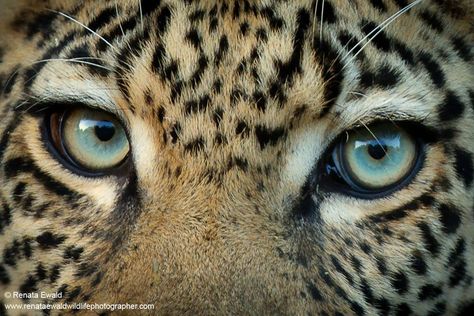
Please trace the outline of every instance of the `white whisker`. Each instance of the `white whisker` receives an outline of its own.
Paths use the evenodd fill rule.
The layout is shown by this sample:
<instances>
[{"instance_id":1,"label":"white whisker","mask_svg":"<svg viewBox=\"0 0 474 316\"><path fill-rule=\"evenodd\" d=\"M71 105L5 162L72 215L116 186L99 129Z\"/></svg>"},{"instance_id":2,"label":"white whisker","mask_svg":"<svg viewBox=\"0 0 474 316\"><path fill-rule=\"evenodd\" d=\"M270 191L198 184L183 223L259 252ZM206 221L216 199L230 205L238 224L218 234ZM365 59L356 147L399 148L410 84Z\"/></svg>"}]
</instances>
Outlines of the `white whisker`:
<instances>
[{"instance_id":1,"label":"white whisker","mask_svg":"<svg viewBox=\"0 0 474 316\"><path fill-rule=\"evenodd\" d=\"M324 12L324 8L325 0L322 0L321 14L320 29L320 43L323 39L323 28Z\"/></svg>"},{"instance_id":2,"label":"white whisker","mask_svg":"<svg viewBox=\"0 0 474 316\"><path fill-rule=\"evenodd\" d=\"M140 16L141 24L141 28L144 29L143 19L143 15L142 6L141 0L139 0L139 6Z\"/></svg>"},{"instance_id":3,"label":"white whisker","mask_svg":"<svg viewBox=\"0 0 474 316\"><path fill-rule=\"evenodd\" d=\"M388 18L370 32L363 38L350 50L346 53L345 57L349 56L351 52L355 50L361 43L369 37L370 38L344 65L343 69L347 67L352 60L356 58L359 53L382 31L399 17L405 13L423 0L417 0L412 3L406 6L393 15ZM375 32L376 32L371 38L370 36Z\"/></svg>"},{"instance_id":4,"label":"white whisker","mask_svg":"<svg viewBox=\"0 0 474 316\"><path fill-rule=\"evenodd\" d=\"M74 22L87 30L99 38L110 47L115 50L117 49L112 45L112 44L99 34L85 25L79 21L68 15L62 12L54 10L48 9L47 10L58 14Z\"/></svg>"}]
</instances>

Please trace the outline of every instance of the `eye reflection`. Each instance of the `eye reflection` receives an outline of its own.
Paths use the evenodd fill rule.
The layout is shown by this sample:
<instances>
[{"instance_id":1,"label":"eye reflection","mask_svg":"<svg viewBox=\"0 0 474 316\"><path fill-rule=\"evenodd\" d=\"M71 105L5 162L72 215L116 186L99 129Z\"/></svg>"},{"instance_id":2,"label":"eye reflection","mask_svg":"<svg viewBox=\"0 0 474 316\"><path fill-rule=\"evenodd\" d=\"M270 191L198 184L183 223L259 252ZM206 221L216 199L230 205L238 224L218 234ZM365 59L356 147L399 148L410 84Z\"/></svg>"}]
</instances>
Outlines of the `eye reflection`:
<instances>
[{"instance_id":1,"label":"eye reflection","mask_svg":"<svg viewBox=\"0 0 474 316\"><path fill-rule=\"evenodd\" d=\"M418 156L417 141L403 129L389 123L379 123L371 126L357 129L350 133L347 138L337 144L332 153L332 163L326 165L326 170L327 174L335 174L345 182L353 189L360 192L379 192L399 183L409 175L414 166Z\"/></svg>"}]
</instances>

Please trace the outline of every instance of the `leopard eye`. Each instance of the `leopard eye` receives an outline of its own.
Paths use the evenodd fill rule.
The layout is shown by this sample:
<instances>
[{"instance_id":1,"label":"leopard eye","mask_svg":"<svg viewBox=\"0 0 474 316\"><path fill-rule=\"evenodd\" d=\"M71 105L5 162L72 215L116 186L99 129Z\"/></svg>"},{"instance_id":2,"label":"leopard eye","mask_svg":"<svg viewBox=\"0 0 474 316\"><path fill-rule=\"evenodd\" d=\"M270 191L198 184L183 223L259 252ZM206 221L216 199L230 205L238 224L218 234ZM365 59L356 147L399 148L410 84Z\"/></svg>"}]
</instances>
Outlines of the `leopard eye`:
<instances>
[{"instance_id":1,"label":"leopard eye","mask_svg":"<svg viewBox=\"0 0 474 316\"><path fill-rule=\"evenodd\" d=\"M53 113L49 119L49 126L51 142L55 148L60 154L64 160L76 167L84 171L93 173L110 170L121 165L127 158L130 148L129 142L124 129L117 119L105 112L93 110L85 108L78 108L60 113Z\"/></svg>"},{"instance_id":2,"label":"leopard eye","mask_svg":"<svg viewBox=\"0 0 474 316\"><path fill-rule=\"evenodd\" d=\"M360 193L380 193L395 188L409 180L415 175L421 151L419 142L402 128L390 123L379 123L366 127L358 128L344 135L335 146L331 155L331 162L326 166L327 170L331 170L354 191Z\"/></svg>"}]
</instances>

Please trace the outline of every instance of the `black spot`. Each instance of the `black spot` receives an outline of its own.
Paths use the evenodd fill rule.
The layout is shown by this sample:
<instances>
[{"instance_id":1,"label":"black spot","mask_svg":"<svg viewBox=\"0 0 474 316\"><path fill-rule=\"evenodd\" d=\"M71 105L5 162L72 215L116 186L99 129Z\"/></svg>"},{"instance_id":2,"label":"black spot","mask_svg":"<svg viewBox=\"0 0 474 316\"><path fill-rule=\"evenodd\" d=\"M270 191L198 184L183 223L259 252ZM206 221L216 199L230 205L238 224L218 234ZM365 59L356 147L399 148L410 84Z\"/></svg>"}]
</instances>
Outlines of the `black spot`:
<instances>
[{"instance_id":1,"label":"black spot","mask_svg":"<svg viewBox=\"0 0 474 316\"><path fill-rule=\"evenodd\" d=\"M82 254L84 250L82 247L72 246L68 246L65 251L63 256L65 260L66 259L71 259L75 261L79 260L81 255Z\"/></svg>"},{"instance_id":2,"label":"black spot","mask_svg":"<svg viewBox=\"0 0 474 316\"><path fill-rule=\"evenodd\" d=\"M220 108L216 108L213 112L213 121L217 127L219 126L221 122L223 117L223 113L224 113L222 109Z\"/></svg>"},{"instance_id":3,"label":"black spot","mask_svg":"<svg viewBox=\"0 0 474 316\"><path fill-rule=\"evenodd\" d=\"M47 231L42 234L37 236L36 239L40 247L40 248L44 249L48 248L52 248L56 247L62 243L66 238L65 236L58 235L54 234L51 232Z\"/></svg>"},{"instance_id":4,"label":"black spot","mask_svg":"<svg viewBox=\"0 0 474 316\"><path fill-rule=\"evenodd\" d=\"M406 276L403 272L398 272L393 276L392 285L394 287L398 294L403 294L407 292L409 286L409 282Z\"/></svg>"},{"instance_id":5,"label":"black spot","mask_svg":"<svg viewBox=\"0 0 474 316\"><path fill-rule=\"evenodd\" d=\"M313 198L311 194L305 194L300 200L296 202L293 208L292 213L296 215L299 218L309 218L314 217L319 220L319 212L318 205L315 203ZM329 275L323 274L326 278L330 279ZM327 284L329 280L325 280Z\"/></svg>"},{"instance_id":6,"label":"black spot","mask_svg":"<svg viewBox=\"0 0 474 316\"><path fill-rule=\"evenodd\" d=\"M333 265L337 272L338 272L345 276L345 277L349 283L349 284L353 284L353 279L350 273L347 272L342 266L339 261L335 256L331 255L331 260Z\"/></svg>"},{"instance_id":7,"label":"black spot","mask_svg":"<svg viewBox=\"0 0 474 316\"><path fill-rule=\"evenodd\" d=\"M474 174L473 155L461 148L457 147L454 152L455 162L454 166L458 177L463 180L465 186L468 188L472 185L474 178Z\"/></svg>"},{"instance_id":8,"label":"black spot","mask_svg":"<svg viewBox=\"0 0 474 316\"><path fill-rule=\"evenodd\" d=\"M463 238L460 238L456 244L456 246L451 252L448 258L448 260L447 267L451 267L455 263L461 258L465 250L465 242Z\"/></svg>"},{"instance_id":9,"label":"black spot","mask_svg":"<svg viewBox=\"0 0 474 316\"><path fill-rule=\"evenodd\" d=\"M401 8L405 8L408 4L407 0L394 0L395 3Z\"/></svg>"},{"instance_id":10,"label":"black spot","mask_svg":"<svg viewBox=\"0 0 474 316\"><path fill-rule=\"evenodd\" d=\"M201 38L198 31L196 29L192 29L186 34L185 39L191 43L196 49L200 49L201 43Z\"/></svg>"},{"instance_id":11,"label":"black spot","mask_svg":"<svg viewBox=\"0 0 474 316\"><path fill-rule=\"evenodd\" d=\"M248 33L250 26L247 22L244 22L240 24L240 32L242 36L246 36Z\"/></svg>"},{"instance_id":12,"label":"black spot","mask_svg":"<svg viewBox=\"0 0 474 316\"><path fill-rule=\"evenodd\" d=\"M164 108L160 106L160 108L159 106L156 112L156 115L158 119L159 122L162 123L164 122L164 119L166 112Z\"/></svg>"},{"instance_id":13,"label":"black spot","mask_svg":"<svg viewBox=\"0 0 474 316\"><path fill-rule=\"evenodd\" d=\"M199 137L191 141L184 146L185 151L187 151L191 153L196 154L204 149L204 144L205 146L204 139L201 137Z\"/></svg>"},{"instance_id":14,"label":"black spot","mask_svg":"<svg viewBox=\"0 0 474 316\"><path fill-rule=\"evenodd\" d=\"M155 49L152 59L151 68L156 74L162 73L162 70L164 66L164 60L166 55L166 51L163 45L159 44Z\"/></svg>"},{"instance_id":15,"label":"black spot","mask_svg":"<svg viewBox=\"0 0 474 316\"><path fill-rule=\"evenodd\" d=\"M23 182L19 182L15 187L13 191L12 195L15 201L18 202L20 201L26 188L26 184Z\"/></svg>"},{"instance_id":16,"label":"black spot","mask_svg":"<svg viewBox=\"0 0 474 316\"><path fill-rule=\"evenodd\" d=\"M231 98L231 103L233 106L239 102L244 94L240 88L235 88L231 91L230 100Z\"/></svg>"},{"instance_id":17,"label":"black spot","mask_svg":"<svg viewBox=\"0 0 474 316\"><path fill-rule=\"evenodd\" d=\"M216 17L212 17L209 24L209 28L211 32L213 32L217 30L218 24L218 19Z\"/></svg>"},{"instance_id":18,"label":"black spot","mask_svg":"<svg viewBox=\"0 0 474 316\"><path fill-rule=\"evenodd\" d=\"M261 9L260 14L268 20L270 24L270 28L273 30L278 30L282 28L284 24L284 20L276 15L274 8L268 6Z\"/></svg>"},{"instance_id":19,"label":"black spot","mask_svg":"<svg viewBox=\"0 0 474 316\"><path fill-rule=\"evenodd\" d=\"M366 302L370 304L373 304L374 300L372 289L365 279L362 278L361 280L360 287L364 296Z\"/></svg>"},{"instance_id":20,"label":"black spot","mask_svg":"<svg viewBox=\"0 0 474 316\"><path fill-rule=\"evenodd\" d=\"M428 312L427 316L438 316L445 315L446 310L446 306L444 302L440 302L435 305L434 309Z\"/></svg>"},{"instance_id":21,"label":"black spot","mask_svg":"<svg viewBox=\"0 0 474 316\"><path fill-rule=\"evenodd\" d=\"M383 12L385 12L387 9L385 5L382 0L370 0L370 1L375 8Z\"/></svg>"},{"instance_id":22,"label":"black spot","mask_svg":"<svg viewBox=\"0 0 474 316\"><path fill-rule=\"evenodd\" d=\"M401 303L403 304L398 305L396 309L396 314L394 315L401 316L405 316L413 314L411 308L405 303Z\"/></svg>"},{"instance_id":23,"label":"black spot","mask_svg":"<svg viewBox=\"0 0 474 316\"><path fill-rule=\"evenodd\" d=\"M308 282L307 284L307 288L310 294L313 299L313 300L318 301L322 301L323 299L320 292L317 288L312 282Z\"/></svg>"},{"instance_id":24,"label":"black spot","mask_svg":"<svg viewBox=\"0 0 474 316\"><path fill-rule=\"evenodd\" d=\"M214 83L212 88L215 93L218 94L221 92L222 87L222 83L220 79L216 79Z\"/></svg>"},{"instance_id":25,"label":"black spot","mask_svg":"<svg viewBox=\"0 0 474 316\"><path fill-rule=\"evenodd\" d=\"M412 51L403 43L397 40L393 40L393 50L397 52L403 60L407 62L409 66L413 66L415 63L414 55Z\"/></svg>"},{"instance_id":26,"label":"black spot","mask_svg":"<svg viewBox=\"0 0 474 316\"><path fill-rule=\"evenodd\" d=\"M181 133L181 127L178 121L176 124L175 123L171 129L170 134L170 135L172 142L172 143L176 143L179 137L180 131Z\"/></svg>"},{"instance_id":27,"label":"black spot","mask_svg":"<svg viewBox=\"0 0 474 316\"><path fill-rule=\"evenodd\" d=\"M450 276L449 283L450 286L453 287L457 286L465 277L466 275L466 263L463 257L456 262L452 268L452 272Z\"/></svg>"},{"instance_id":28,"label":"black spot","mask_svg":"<svg viewBox=\"0 0 474 316\"><path fill-rule=\"evenodd\" d=\"M360 242L360 247L363 252L367 254L370 254L372 251L372 247L366 242L362 242L361 244Z\"/></svg>"},{"instance_id":29,"label":"black spot","mask_svg":"<svg viewBox=\"0 0 474 316\"><path fill-rule=\"evenodd\" d=\"M400 79L400 73L396 70L386 65L380 67L376 74L374 74L370 71L366 71L362 73L360 78L360 82L363 87L368 88L373 86L377 86L382 88L387 89L394 87L398 83Z\"/></svg>"},{"instance_id":30,"label":"black spot","mask_svg":"<svg viewBox=\"0 0 474 316\"><path fill-rule=\"evenodd\" d=\"M240 5L239 1L235 1L234 3L234 7L232 13L233 20L234 19L236 19L240 17Z\"/></svg>"},{"instance_id":31,"label":"black spot","mask_svg":"<svg viewBox=\"0 0 474 316\"><path fill-rule=\"evenodd\" d=\"M101 28L107 25L112 19L112 18L116 18L116 12L115 8L107 8L103 10L100 13L94 17L89 24L88 27L93 30L96 31L100 28Z\"/></svg>"},{"instance_id":32,"label":"black spot","mask_svg":"<svg viewBox=\"0 0 474 316\"><path fill-rule=\"evenodd\" d=\"M460 216L458 215L462 212L460 210L453 206L449 206L445 204L441 204L439 208L440 215L440 220L443 226L443 231L448 234L450 234L455 233L459 226L461 222Z\"/></svg>"},{"instance_id":33,"label":"black spot","mask_svg":"<svg viewBox=\"0 0 474 316\"><path fill-rule=\"evenodd\" d=\"M357 258L353 255L352 254L350 261L351 259L351 263L355 271L356 270L360 275L361 271L362 265L359 259Z\"/></svg>"},{"instance_id":34,"label":"black spot","mask_svg":"<svg viewBox=\"0 0 474 316\"><path fill-rule=\"evenodd\" d=\"M220 9L220 11L221 15L225 15L228 11L229 7L228 9L228 5L227 3L223 3Z\"/></svg>"},{"instance_id":35,"label":"black spot","mask_svg":"<svg viewBox=\"0 0 474 316\"><path fill-rule=\"evenodd\" d=\"M425 10L426 11L421 12L420 15L423 20L434 30L438 32L442 32L443 30L443 25L442 21L437 18L434 14L430 12Z\"/></svg>"},{"instance_id":36,"label":"black spot","mask_svg":"<svg viewBox=\"0 0 474 316\"><path fill-rule=\"evenodd\" d=\"M356 36L353 35L348 32L349 31L344 30L340 32L338 38L342 45L347 51L351 51L359 41Z\"/></svg>"},{"instance_id":37,"label":"black spot","mask_svg":"<svg viewBox=\"0 0 474 316\"><path fill-rule=\"evenodd\" d=\"M385 298L381 297L383 298L377 299L375 300L374 305L381 313L381 315L388 315L390 312L390 305L389 301Z\"/></svg>"},{"instance_id":38,"label":"black spot","mask_svg":"<svg viewBox=\"0 0 474 316\"><path fill-rule=\"evenodd\" d=\"M124 33L134 28L136 25L137 21L134 17L130 17L130 18L116 26L107 33L103 33L102 35L104 39L105 39L110 43L114 41L118 37L122 36L122 29ZM97 43L96 47L96 51L101 52L103 52L109 48L108 44L104 41L103 42L102 40Z\"/></svg>"},{"instance_id":39,"label":"black spot","mask_svg":"<svg viewBox=\"0 0 474 316\"><path fill-rule=\"evenodd\" d=\"M414 253L411 260L411 266L415 272L416 273L419 275L423 275L425 274L427 270L427 266L425 261L421 254L422 253Z\"/></svg>"},{"instance_id":40,"label":"black spot","mask_svg":"<svg viewBox=\"0 0 474 316\"><path fill-rule=\"evenodd\" d=\"M317 7L313 10L316 14L316 16L319 21L324 20L322 21L331 24L336 22L336 17L333 6L332 5L329 1L317 1Z\"/></svg>"},{"instance_id":41,"label":"black spot","mask_svg":"<svg viewBox=\"0 0 474 316\"><path fill-rule=\"evenodd\" d=\"M464 40L459 37L455 37L451 39L454 48L457 52L460 57L467 62L471 61L472 58L470 46L466 44Z\"/></svg>"},{"instance_id":42,"label":"black spot","mask_svg":"<svg viewBox=\"0 0 474 316\"><path fill-rule=\"evenodd\" d=\"M244 136L248 136L250 131L247 124L243 121L242 120L238 122L235 132L238 135Z\"/></svg>"},{"instance_id":43,"label":"black spot","mask_svg":"<svg viewBox=\"0 0 474 316\"><path fill-rule=\"evenodd\" d=\"M41 281L45 279L47 274L47 272L43 265L40 263L39 263L36 268L36 277L38 281Z\"/></svg>"},{"instance_id":44,"label":"black spot","mask_svg":"<svg viewBox=\"0 0 474 316\"><path fill-rule=\"evenodd\" d=\"M424 66L428 72L431 78L431 79L436 86L436 87L441 88L445 85L445 75L440 66L432 57L429 53L427 53L423 52L419 54L419 59L420 61Z\"/></svg>"},{"instance_id":45,"label":"black spot","mask_svg":"<svg viewBox=\"0 0 474 316\"><path fill-rule=\"evenodd\" d=\"M68 297L66 301L70 302L76 298L77 298L79 294L80 294L82 290L81 286L77 286L71 291L69 293Z\"/></svg>"},{"instance_id":46,"label":"black spot","mask_svg":"<svg viewBox=\"0 0 474 316\"><path fill-rule=\"evenodd\" d=\"M306 32L309 26L310 20L310 16L308 12L304 9L299 9L297 16L297 25L293 45L293 50L292 54L287 62L278 62L278 73L281 84L292 80L293 76L297 73L301 73L301 61L304 38Z\"/></svg>"},{"instance_id":47,"label":"black spot","mask_svg":"<svg viewBox=\"0 0 474 316\"><path fill-rule=\"evenodd\" d=\"M10 281L10 276L9 276L7 271L5 267L1 264L0 265L0 283L4 285L5 285L9 284L11 280Z\"/></svg>"},{"instance_id":48,"label":"black spot","mask_svg":"<svg viewBox=\"0 0 474 316\"><path fill-rule=\"evenodd\" d=\"M442 289L439 287L431 284L427 284L422 287L421 288L418 294L418 297L421 301L429 299L433 299L437 297L443 293Z\"/></svg>"},{"instance_id":49,"label":"black spot","mask_svg":"<svg viewBox=\"0 0 474 316\"><path fill-rule=\"evenodd\" d=\"M356 302L352 301L351 304L351 308L354 313L358 316L366 315L365 314L364 308L361 305Z\"/></svg>"},{"instance_id":50,"label":"black spot","mask_svg":"<svg viewBox=\"0 0 474 316\"><path fill-rule=\"evenodd\" d=\"M171 11L169 7L168 6L164 6L161 10L156 19L157 23L157 29L158 35L160 35L164 33L167 29L171 18ZM148 2L152 2L154 1L150 1Z\"/></svg>"},{"instance_id":51,"label":"black spot","mask_svg":"<svg viewBox=\"0 0 474 316\"><path fill-rule=\"evenodd\" d=\"M156 0L152 1L141 1L141 12L143 16L144 17L145 17L151 14L160 6L161 2L161 0Z\"/></svg>"},{"instance_id":52,"label":"black spot","mask_svg":"<svg viewBox=\"0 0 474 316\"><path fill-rule=\"evenodd\" d=\"M377 256L376 255L375 260L376 264L378 269L382 275L387 275L388 270L386 264L385 259L383 257Z\"/></svg>"},{"instance_id":53,"label":"black spot","mask_svg":"<svg viewBox=\"0 0 474 316\"><path fill-rule=\"evenodd\" d=\"M204 19L206 11L205 13L205 11L201 9L197 9L189 15L189 20L193 23L200 21L202 21Z\"/></svg>"},{"instance_id":54,"label":"black spot","mask_svg":"<svg viewBox=\"0 0 474 316\"><path fill-rule=\"evenodd\" d=\"M382 51L387 52L391 50L390 40L387 36L385 32L379 29L375 30L378 26L375 22L369 21L365 21L365 19L362 23L362 28L361 26L362 31L372 39L371 42L375 47ZM376 36L374 35L377 34Z\"/></svg>"},{"instance_id":55,"label":"black spot","mask_svg":"<svg viewBox=\"0 0 474 316\"><path fill-rule=\"evenodd\" d=\"M443 102L439 107L439 119L442 121L448 121L460 118L463 115L465 107L456 94L448 90L445 98Z\"/></svg>"},{"instance_id":56,"label":"black spot","mask_svg":"<svg viewBox=\"0 0 474 316\"><path fill-rule=\"evenodd\" d=\"M435 255L439 252L439 248L440 246L438 241L437 241L430 228L426 223L421 223L417 225L421 232L425 246L433 255Z\"/></svg>"},{"instance_id":57,"label":"black spot","mask_svg":"<svg viewBox=\"0 0 474 316\"><path fill-rule=\"evenodd\" d=\"M327 41L315 38L313 41L313 49L315 52L317 62L322 64L322 68L321 73L324 84L324 101L320 116L321 117L328 113L334 104L342 89L342 84L344 77L342 64L339 61L338 51L333 48Z\"/></svg>"},{"instance_id":58,"label":"black spot","mask_svg":"<svg viewBox=\"0 0 474 316\"><path fill-rule=\"evenodd\" d=\"M202 54L198 60L198 66L191 78L191 83L192 87L195 87L201 82L202 76L204 72L208 66L208 60L206 56L203 55Z\"/></svg>"},{"instance_id":59,"label":"black spot","mask_svg":"<svg viewBox=\"0 0 474 316\"><path fill-rule=\"evenodd\" d=\"M27 257L27 259L31 258L32 254L32 249L31 242L32 244L32 239L28 237L25 237L23 241L23 253L26 259Z\"/></svg>"},{"instance_id":60,"label":"black spot","mask_svg":"<svg viewBox=\"0 0 474 316\"><path fill-rule=\"evenodd\" d=\"M472 301L468 303L464 303L459 309L457 315L458 316L474 315L474 301Z\"/></svg>"},{"instance_id":61,"label":"black spot","mask_svg":"<svg viewBox=\"0 0 474 316\"><path fill-rule=\"evenodd\" d=\"M58 265L54 265L51 269L49 274L50 282L53 283L59 278L60 274L60 266Z\"/></svg>"},{"instance_id":62,"label":"black spot","mask_svg":"<svg viewBox=\"0 0 474 316\"><path fill-rule=\"evenodd\" d=\"M33 20L29 20L32 22L26 24L27 29L26 33L28 39L31 39L34 35L39 34L43 34L46 38L49 35L54 34L54 30L52 26L53 22L58 18L57 12L45 12L36 15ZM19 23L23 24L27 21L18 21Z\"/></svg>"},{"instance_id":63,"label":"black spot","mask_svg":"<svg viewBox=\"0 0 474 316\"><path fill-rule=\"evenodd\" d=\"M266 110L267 100L265 96L262 92L258 91L255 91L253 95L253 97L254 101L257 106L258 109L263 112Z\"/></svg>"},{"instance_id":64,"label":"black spot","mask_svg":"<svg viewBox=\"0 0 474 316\"><path fill-rule=\"evenodd\" d=\"M256 36L259 41L263 41L264 42L268 40L268 38L267 31L263 28L258 28L256 32Z\"/></svg>"},{"instance_id":65,"label":"black spot","mask_svg":"<svg viewBox=\"0 0 474 316\"><path fill-rule=\"evenodd\" d=\"M261 125L257 125L255 130L255 134L260 145L260 148L263 149L268 145L270 144L272 146L276 145L280 140L280 139L286 135L286 133L284 129L280 127L275 129L271 129L267 128L266 127Z\"/></svg>"},{"instance_id":66,"label":"black spot","mask_svg":"<svg viewBox=\"0 0 474 316\"><path fill-rule=\"evenodd\" d=\"M31 275L28 275L27 278L21 286L20 285L19 292L23 293L27 293L36 292L37 290L37 281L35 277ZM23 298L23 300L28 300L27 298Z\"/></svg>"},{"instance_id":67,"label":"black spot","mask_svg":"<svg viewBox=\"0 0 474 316\"><path fill-rule=\"evenodd\" d=\"M228 39L226 35L222 35L219 42L219 46L217 51L215 55L214 64L217 65L220 63L227 52L229 48L229 44Z\"/></svg>"}]
</instances>

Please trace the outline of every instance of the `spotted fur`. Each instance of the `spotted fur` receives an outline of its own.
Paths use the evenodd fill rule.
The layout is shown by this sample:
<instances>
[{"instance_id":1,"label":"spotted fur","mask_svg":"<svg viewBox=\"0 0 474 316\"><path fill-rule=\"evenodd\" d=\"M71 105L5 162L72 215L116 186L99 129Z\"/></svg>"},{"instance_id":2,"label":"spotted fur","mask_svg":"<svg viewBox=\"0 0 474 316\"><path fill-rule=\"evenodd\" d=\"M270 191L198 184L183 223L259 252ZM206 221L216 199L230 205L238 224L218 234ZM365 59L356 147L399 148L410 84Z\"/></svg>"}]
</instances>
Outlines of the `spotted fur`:
<instances>
[{"instance_id":1,"label":"spotted fur","mask_svg":"<svg viewBox=\"0 0 474 316\"><path fill-rule=\"evenodd\" d=\"M472 0L437 0L191 1L29 1L2 1L0 20L0 291L62 291L66 302L117 303L154 303L153 314L356 315L453 315L474 311L474 89ZM319 189L317 167L332 141L347 129L381 119L416 121L433 130L422 168L409 184L384 198L362 199ZM38 101L58 104L73 100L108 109L123 121L131 139L133 167L115 175L91 178L68 171L46 148L40 132L41 116L27 110ZM2 304L23 301L0 297L0 315L7 313ZM398 11L408 6L409 10L397 16Z\"/></svg>"}]
</instances>

